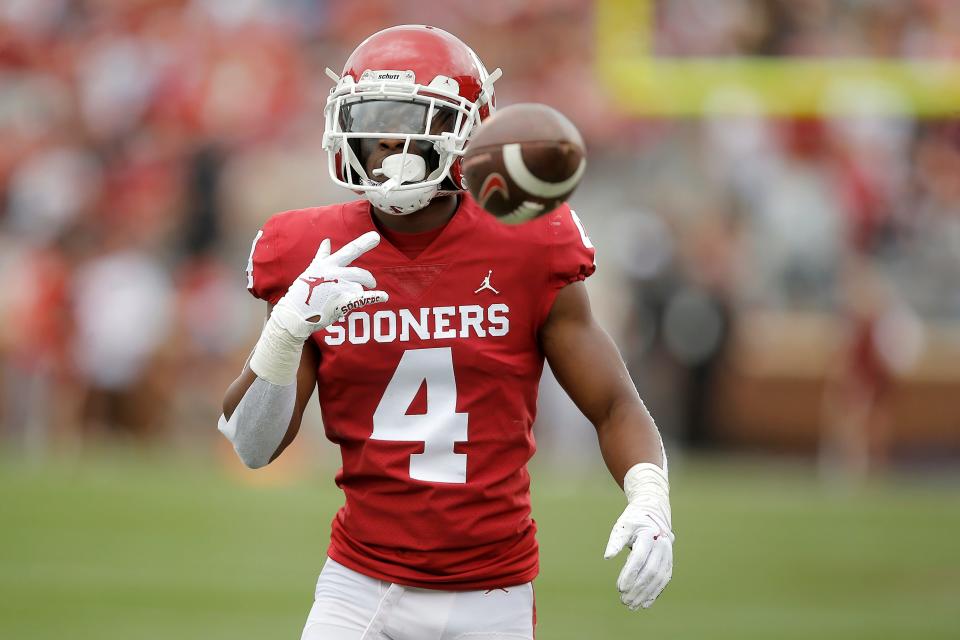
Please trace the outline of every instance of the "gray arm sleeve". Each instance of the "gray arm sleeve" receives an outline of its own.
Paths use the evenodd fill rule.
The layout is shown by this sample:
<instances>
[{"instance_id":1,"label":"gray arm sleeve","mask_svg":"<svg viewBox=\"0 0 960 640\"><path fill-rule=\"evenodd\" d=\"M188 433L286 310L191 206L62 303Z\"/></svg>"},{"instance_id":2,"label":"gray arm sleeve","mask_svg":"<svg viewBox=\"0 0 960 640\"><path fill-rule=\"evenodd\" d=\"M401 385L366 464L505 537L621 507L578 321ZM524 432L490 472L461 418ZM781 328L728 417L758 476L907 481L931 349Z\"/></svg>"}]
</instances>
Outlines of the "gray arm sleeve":
<instances>
[{"instance_id":1,"label":"gray arm sleeve","mask_svg":"<svg viewBox=\"0 0 960 640\"><path fill-rule=\"evenodd\" d=\"M272 455L276 452L286 432L295 408L297 386L296 382L286 385L276 385L258 377L247 390L229 420L221 415L217 428L233 445L236 452L245 465L254 469L262 467L269 463Z\"/></svg>"}]
</instances>

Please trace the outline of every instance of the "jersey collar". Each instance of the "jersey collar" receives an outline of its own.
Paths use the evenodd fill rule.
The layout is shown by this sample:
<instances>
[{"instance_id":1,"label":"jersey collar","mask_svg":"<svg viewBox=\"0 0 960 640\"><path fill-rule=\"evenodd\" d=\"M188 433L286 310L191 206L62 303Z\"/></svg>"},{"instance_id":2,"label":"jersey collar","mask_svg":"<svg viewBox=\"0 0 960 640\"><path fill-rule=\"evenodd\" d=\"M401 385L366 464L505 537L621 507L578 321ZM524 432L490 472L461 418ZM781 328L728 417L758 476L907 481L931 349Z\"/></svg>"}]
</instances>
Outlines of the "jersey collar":
<instances>
[{"instance_id":1,"label":"jersey collar","mask_svg":"<svg viewBox=\"0 0 960 640\"><path fill-rule=\"evenodd\" d=\"M466 237L478 220L478 210L469 197L462 196L457 210L434 241L414 258L410 258L398 249L384 236L380 246L385 248L399 260L405 263L434 263L454 260L463 249L456 240ZM357 236L370 231L379 231L374 221L370 203L365 200L357 200L343 205L342 213L345 225Z\"/></svg>"}]
</instances>

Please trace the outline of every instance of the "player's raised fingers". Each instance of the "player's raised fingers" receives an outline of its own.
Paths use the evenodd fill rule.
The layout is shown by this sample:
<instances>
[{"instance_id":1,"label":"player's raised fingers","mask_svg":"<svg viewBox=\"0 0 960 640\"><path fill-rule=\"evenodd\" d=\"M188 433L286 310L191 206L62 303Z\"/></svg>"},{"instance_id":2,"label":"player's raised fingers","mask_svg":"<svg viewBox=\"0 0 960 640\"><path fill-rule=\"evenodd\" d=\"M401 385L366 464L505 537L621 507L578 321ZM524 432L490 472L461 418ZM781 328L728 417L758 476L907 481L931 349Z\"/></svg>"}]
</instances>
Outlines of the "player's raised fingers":
<instances>
[{"instance_id":1,"label":"player's raised fingers","mask_svg":"<svg viewBox=\"0 0 960 640\"><path fill-rule=\"evenodd\" d=\"M338 278L351 281L361 285L366 288L371 289L376 287L376 281L374 277L368 270L357 267L343 267L336 270L333 275Z\"/></svg>"},{"instance_id":2,"label":"player's raised fingers","mask_svg":"<svg viewBox=\"0 0 960 640\"><path fill-rule=\"evenodd\" d=\"M377 246L381 239L380 235L375 231L370 231L360 236L342 247L330 256L338 266L347 266L363 254Z\"/></svg>"},{"instance_id":3,"label":"player's raised fingers","mask_svg":"<svg viewBox=\"0 0 960 640\"><path fill-rule=\"evenodd\" d=\"M318 248L317 252L314 258L314 263L325 259L330 256L331 247L331 243L329 239L324 239L320 244Z\"/></svg>"}]
</instances>

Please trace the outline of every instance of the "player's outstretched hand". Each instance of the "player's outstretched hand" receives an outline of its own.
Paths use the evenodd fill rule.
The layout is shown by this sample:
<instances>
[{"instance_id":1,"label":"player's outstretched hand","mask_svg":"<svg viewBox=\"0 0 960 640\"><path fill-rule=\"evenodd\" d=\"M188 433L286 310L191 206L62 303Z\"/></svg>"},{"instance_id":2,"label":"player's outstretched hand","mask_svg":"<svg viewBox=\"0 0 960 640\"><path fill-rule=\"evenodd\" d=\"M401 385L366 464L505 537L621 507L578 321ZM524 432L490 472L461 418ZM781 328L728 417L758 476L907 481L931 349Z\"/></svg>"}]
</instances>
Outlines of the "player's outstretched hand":
<instances>
[{"instance_id":1,"label":"player's outstretched hand","mask_svg":"<svg viewBox=\"0 0 960 640\"><path fill-rule=\"evenodd\" d=\"M314 258L305 271L292 283L287 292L274 308L273 313L282 322L282 326L293 336L304 340L314 333L336 322L351 311L367 305L388 301L387 293L377 290L375 277L365 269L349 266L353 261L378 245L381 239L377 232L371 231L360 236L331 254L331 243L328 238L322 241Z\"/></svg>"},{"instance_id":2,"label":"player's outstretched hand","mask_svg":"<svg viewBox=\"0 0 960 640\"><path fill-rule=\"evenodd\" d=\"M632 548L616 583L622 602L632 610L650 607L672 578L674 535L672 531L667 479L665 474L658 466L643 463L631 468L624 481L624 487L628 500L628 505L613 527L604 555L606 559L614 558L625 546Z\"/></svg>"}]
</instances>

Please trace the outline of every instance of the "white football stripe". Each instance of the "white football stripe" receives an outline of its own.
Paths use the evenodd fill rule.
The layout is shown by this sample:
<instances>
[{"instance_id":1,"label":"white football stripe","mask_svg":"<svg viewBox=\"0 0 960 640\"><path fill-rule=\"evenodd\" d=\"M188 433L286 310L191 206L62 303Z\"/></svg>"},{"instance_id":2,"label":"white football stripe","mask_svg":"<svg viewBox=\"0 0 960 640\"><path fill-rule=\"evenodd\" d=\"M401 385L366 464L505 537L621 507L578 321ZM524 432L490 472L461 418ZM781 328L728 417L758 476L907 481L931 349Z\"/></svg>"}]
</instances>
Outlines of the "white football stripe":
<instances>
[{"instance_id":1,"label":"white football stripe","mask_svg":"<svg viewBox=\"0 0 960 640\"><path fill-rule=\"evenodd\" d=\"M542 198L552 198L563 195L575 187L584 172L586 163L585 158L581 159L580 165L572 176L561 182L548 182L534 176L527 168L522 157L522 151L520 142L503 145L503 158L506 169L515 184L531 195Z\"/></svg>"}]
</instances>

